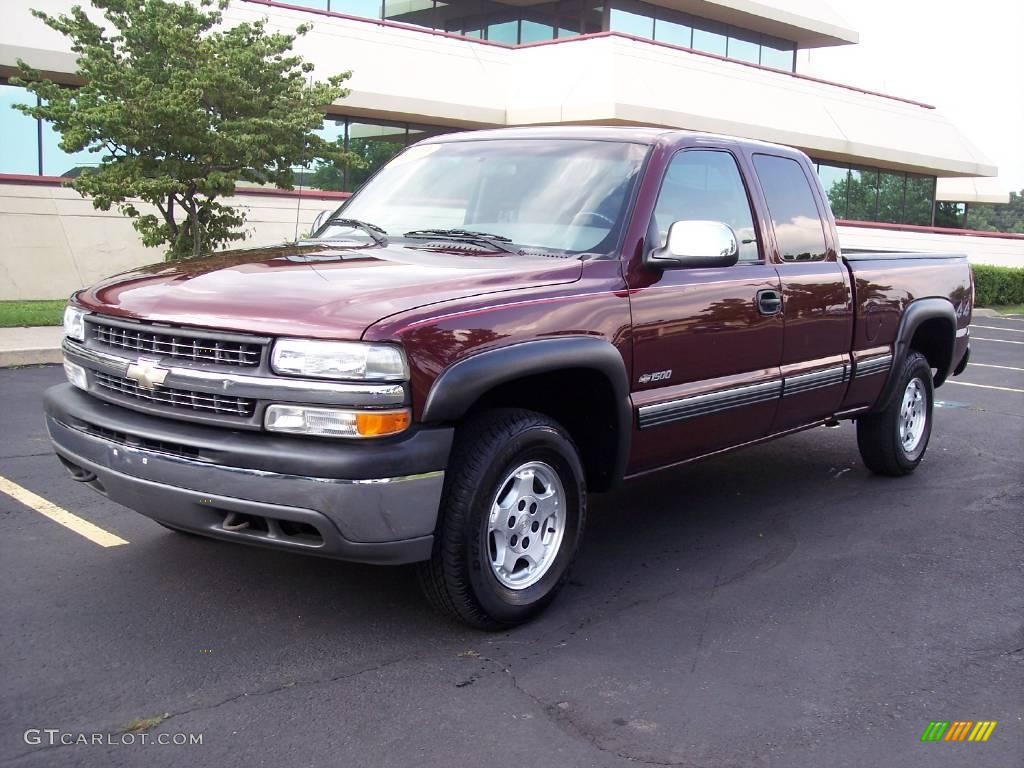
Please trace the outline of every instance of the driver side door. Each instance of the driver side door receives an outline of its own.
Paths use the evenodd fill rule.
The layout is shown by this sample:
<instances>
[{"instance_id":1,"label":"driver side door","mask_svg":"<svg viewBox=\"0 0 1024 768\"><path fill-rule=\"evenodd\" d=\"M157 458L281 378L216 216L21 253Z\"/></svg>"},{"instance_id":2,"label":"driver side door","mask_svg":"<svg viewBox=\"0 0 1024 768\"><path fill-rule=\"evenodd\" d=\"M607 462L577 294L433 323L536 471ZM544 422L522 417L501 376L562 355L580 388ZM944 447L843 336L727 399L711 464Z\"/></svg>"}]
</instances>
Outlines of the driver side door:
<instances>
[{"instance_id":1,"label":"driver side door","mask_svg":"<svg viewBox=\"0 0 1024 768\"><path fill-rule=\"evenodd\" d=\"M781 371L783 324L781 309L781 282L775 267L765 259L766 249L758 242L750 196L736 157L728 148L680 149L669 162L663 178L649 232L656 241L646 247L659 247L674 221L707 220L727 223L737 235L740 261L729 267L658 269L647 267L628 270L633 321L634 377L631 387L636 420L629 474L664 466L764 437L772 424L782 390Z\"/></svg>"}]
</instances>

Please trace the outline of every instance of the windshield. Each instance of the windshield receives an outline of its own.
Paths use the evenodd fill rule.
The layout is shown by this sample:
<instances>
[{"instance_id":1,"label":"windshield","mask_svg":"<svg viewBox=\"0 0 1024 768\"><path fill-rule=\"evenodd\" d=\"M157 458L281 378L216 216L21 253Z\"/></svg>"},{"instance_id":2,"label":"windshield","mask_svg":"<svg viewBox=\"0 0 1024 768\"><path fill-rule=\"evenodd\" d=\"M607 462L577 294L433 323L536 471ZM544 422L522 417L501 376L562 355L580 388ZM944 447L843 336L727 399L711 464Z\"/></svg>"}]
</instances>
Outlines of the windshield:
<instances>
[{"instance_id":1,"label":"windshield","mask_svg":"<svg viewBox=\"0 0 1024 768\"><path fill-rule=\"evenodd\" d=\"M515 247L570 254L611 252L617 245L625 209L648 147L642 145L602 141L544 139L540 140L475 140L413 146L381 170L336 213L335 217L372 223L394 238L420 230L466 230L507 238ZM351 240L351 230L326 227L319 235L326 240L336 236Z\"/></svg>"}]
</instances>

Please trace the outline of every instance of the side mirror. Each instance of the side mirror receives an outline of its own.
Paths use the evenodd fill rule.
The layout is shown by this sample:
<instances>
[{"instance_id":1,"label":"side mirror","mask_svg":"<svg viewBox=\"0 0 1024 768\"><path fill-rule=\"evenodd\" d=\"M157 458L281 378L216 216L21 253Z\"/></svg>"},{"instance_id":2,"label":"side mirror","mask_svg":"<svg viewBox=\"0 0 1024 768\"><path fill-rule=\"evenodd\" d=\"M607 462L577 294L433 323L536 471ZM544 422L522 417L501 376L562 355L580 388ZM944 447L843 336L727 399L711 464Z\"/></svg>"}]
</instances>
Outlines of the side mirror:
<instances>
[{"instance_id":1,"label":"side mirror","mask_svg":"<svg viewBox=\"0 0 1024 768\"><path fill-rule=\"evenodd\" d=\"M648 266L659 269L727 267L736 264L738 260L738 242L736 234L727 224L715 221L676 221L670 226L666 246L648 252L645 262Z\"/></svg>"},{"instance_id":2,"label":"side mirror","mask_svg":"<svg viewBox=\"0 0 1024 768\"><path fill-rule=\"evenodd\" d=\"M331 215L334 211L330 210L323 210L318 213L313 222L309 231L310 236L312 236L318 231Z\"/></svg>"}]
</instances>

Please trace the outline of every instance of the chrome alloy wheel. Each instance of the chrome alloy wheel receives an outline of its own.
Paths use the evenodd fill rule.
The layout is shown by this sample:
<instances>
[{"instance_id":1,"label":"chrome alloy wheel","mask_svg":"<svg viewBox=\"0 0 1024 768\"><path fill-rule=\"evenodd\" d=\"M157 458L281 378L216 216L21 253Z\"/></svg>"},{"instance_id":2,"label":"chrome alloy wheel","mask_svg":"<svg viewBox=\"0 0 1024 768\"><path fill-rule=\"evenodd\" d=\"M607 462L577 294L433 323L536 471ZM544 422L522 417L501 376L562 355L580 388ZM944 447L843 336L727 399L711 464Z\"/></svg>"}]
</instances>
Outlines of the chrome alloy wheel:
<instances>
[{"instance_id":1,"label":"chrome alloy wheel","mask_svg":"<svg viewBox=\"0 0 1024 768\"><path fill-rule=\"evenodd\" d=\"M520 466L511 472L501 484L492 504L488 522L488 545L491 569L498 581L508 589L519 590L526 589L540 580L548 571L558 555L566 527L566 495L560 478L552 467L542 462L532 461Z\"/></svg>"},{"instance_id":2,"label":"chrome alloy wheel","mask_svg":"<svg viewBox=\"0 0 1024 768\"><path fill-rule=\"evenodd\" d=\"M905 452L910 455L918 446L924 433L927 419L927 404L925 386L916 376L909 381L903 395L899 419L899 438Z\"/></svg>"}]
</instances>

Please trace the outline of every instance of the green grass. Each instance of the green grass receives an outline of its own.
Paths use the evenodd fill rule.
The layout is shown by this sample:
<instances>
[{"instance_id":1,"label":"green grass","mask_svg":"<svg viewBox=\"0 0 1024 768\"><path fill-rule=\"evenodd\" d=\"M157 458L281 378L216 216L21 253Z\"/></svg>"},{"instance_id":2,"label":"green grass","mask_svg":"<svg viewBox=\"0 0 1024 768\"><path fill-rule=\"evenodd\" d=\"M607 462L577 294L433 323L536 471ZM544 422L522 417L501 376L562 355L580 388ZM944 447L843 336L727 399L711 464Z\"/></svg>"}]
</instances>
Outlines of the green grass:
<instances>
[{"instance_id":1,"label":"green grass","mask_svg":"<svg viewBox=\"0 0 1024 768\"><path fill-rule=\"evenodd\" d=\"M63 300L34 300L30 301L0 301L0 327L56 326L62 324L64 308L67 302Z\"/></svg>"},{"instance_id":2,"label":"green grass","mask_svg":"<svg viewBox=\"0 0 1024 768\"><path fill-rule=\"evenodd\" d=\"M1014 305L1007 305L988 307L1004 315L1019 314L1024 314L1024 304L1016 304Z\"/></svg>"}]
</instances>

